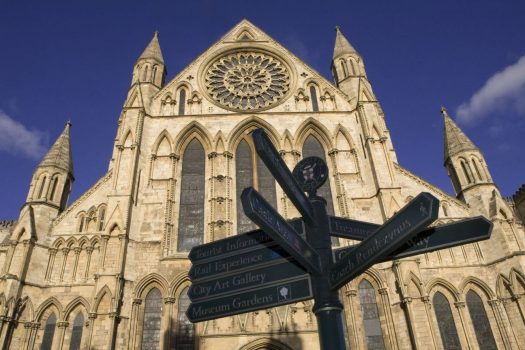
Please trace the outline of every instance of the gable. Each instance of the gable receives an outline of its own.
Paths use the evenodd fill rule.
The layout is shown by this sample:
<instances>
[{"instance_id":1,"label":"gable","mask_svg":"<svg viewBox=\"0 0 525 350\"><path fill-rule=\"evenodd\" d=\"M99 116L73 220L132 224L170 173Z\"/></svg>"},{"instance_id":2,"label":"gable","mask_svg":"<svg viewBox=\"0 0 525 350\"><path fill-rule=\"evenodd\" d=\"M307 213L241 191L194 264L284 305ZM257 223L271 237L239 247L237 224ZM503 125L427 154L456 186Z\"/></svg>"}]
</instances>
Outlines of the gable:
<instances>
[{"instance_id":1,"label":"gable","mask_svg":"<svg viewBox=\"0 0 525 350\"><path fill-rule=\"evenodd\" d=\"M314 110L311 94L315 94L319 111L352 110L346 96L312 68L247 20L243 20L227 33L163 87L153 98L150 111L154 115L163 116L180 115L180 104L184 103L184 115L202 114L255 113L266 111L277 112L304 112ZM184 102L180 97L183 90Z\"/></svg>"}]
</instances>

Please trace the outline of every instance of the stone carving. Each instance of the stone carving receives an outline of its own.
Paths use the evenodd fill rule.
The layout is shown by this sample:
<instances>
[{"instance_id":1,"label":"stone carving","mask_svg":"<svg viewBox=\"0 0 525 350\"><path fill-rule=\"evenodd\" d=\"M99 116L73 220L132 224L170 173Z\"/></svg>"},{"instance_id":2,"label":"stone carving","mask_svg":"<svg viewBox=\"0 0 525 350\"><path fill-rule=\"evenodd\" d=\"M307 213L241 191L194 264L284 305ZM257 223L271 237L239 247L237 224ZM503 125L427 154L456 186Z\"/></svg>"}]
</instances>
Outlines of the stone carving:
<instances>
[{"instance_id":1,"label":"stone carving","mask_svg":"<svg viewBox=\"0 0 525 350\"><path fill-rule=\"evenodd\" d=\"M207 91L213 100L230 109L246 111L267 108L273 105L278 101L288 92L290 83L290 75L284 64L275 57L261 52L236 52L226 54L220 57L210 66L205 74L205 83Z\"/></svg>"}]
</instances>

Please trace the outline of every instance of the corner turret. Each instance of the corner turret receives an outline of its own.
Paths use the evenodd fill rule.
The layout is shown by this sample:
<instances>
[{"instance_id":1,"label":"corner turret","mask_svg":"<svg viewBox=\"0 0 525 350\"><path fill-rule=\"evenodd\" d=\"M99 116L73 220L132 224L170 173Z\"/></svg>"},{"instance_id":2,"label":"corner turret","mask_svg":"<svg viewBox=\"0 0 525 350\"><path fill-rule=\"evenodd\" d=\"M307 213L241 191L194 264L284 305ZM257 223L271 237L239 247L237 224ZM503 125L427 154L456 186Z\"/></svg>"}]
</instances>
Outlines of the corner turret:
<instances>
[{"instance_id":1,"label":"corner turret","mask_svg":"<svg viewBox=\"0 0 525 350\"><path fill-rule=\"evenodd\" d=\"M151 85L159 89L164 85L166 73L166 69L158 38L160 34L156 31L152 39L136 62L133 71L133 76L131 86L133 86L138 83Z\"/></svg>"},{"instance_id":2,"label":"corner turret","mask_svg":"<svg viewBox=\"0 0 525 350\"><path fill-rule=\"evenodd\" d=\"M66 206L69 195L74 178L74 174L72 157L70 143L70 133L71 123L68 121L63 131L37 167L33 174L26 204L30 204L34 207L38 205L43 205L57 209L60 213Z\"/></svg>"}]
</instances>

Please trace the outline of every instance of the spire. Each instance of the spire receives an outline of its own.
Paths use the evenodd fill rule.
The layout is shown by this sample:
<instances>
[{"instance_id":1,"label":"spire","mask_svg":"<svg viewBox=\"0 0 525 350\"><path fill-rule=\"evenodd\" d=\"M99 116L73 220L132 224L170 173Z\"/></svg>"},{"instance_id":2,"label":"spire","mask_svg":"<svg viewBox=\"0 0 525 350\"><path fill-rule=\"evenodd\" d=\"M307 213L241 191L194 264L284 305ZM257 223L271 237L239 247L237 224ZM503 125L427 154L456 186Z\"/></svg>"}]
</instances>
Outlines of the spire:
<instances>
[{"instance_id":1,"label":"spire","mask_svg":"<svg viewBox=\"0 0 525 350\"><path fill-rule=\"evenodd\" d=\"M345 54L358 53L344 36L340 30L340 26L336 26L336 37L334 49L333 56L334 59L344 54Z\"/></svg>"},{"instance_id":2,"label":"spire","mask_svg":"<svg viewBox=\"0 0 525 350\"><path fill-rule=\"evenodd\" d=\"M160 63L164 64L164 61L160 46L158 39L159 33L158 31L155 31L152 39L141 55L138 60L143 59L152 59L156 60Z\"/></svg>"},{"instance_id":3,"label":"spire","mask_svg":"<svg viewBox=\"0 0 525 350\"><path fill-rule=\"evenodd\" d=\"M445 133L444 137L445 145L445 151L444 153L445 161L452 156L457 154L463 151L473 150L480 151L472 142L463 132L456 124L449 115L447 110L445 107L441 107L441 112L444 118Z\"/></svg>"},{"instance_id":4,"label":"spire","mask_svg":"<svg viewBox=\"0 0 525 350\"><path fill-rule=\"evenodd\" d=\"M68 119L65 128L61 134L47 153L39 165L39 167L53 166L61 169L69 173L74 178L73 163L71 154L70 141L70 131L71 123Z\"/></svg>"}]
</instances>

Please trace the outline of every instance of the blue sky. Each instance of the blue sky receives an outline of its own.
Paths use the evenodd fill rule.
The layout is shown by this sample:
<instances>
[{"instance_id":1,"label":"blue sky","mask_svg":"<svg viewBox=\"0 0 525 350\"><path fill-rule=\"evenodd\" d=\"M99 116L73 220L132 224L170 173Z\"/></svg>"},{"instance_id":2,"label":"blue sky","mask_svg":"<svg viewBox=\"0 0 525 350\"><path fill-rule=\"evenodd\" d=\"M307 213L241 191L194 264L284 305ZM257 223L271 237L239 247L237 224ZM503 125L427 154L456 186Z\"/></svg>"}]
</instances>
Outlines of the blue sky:
<instances>
[{"instance_id":1,"label":"blue sky","mask_svg":"<svg viewBox=\"0 0 525 350\"><path fill-rule=\"evenodd\" d=\"M32 172L45 152L62 130L67 119L72 119L72 144L76 177L70 202L89 188L107 169L120 110L130 83L132 66L156 30L160 30L160 40L170 79L243 18L247 18L332 81L329 69L335 36L334 27L340 25L343 32L364 58L368 76L383 108L400 164L449 193L453 192L443 164L443 125L439 107L445 105L471 139L483 151L493 177L504 195L512 195L525 180L525 1L348 1L132 1L4 1L0 2L0 162L0 219L16 218L26 196Z\"/></svg>"}]
</instances>

